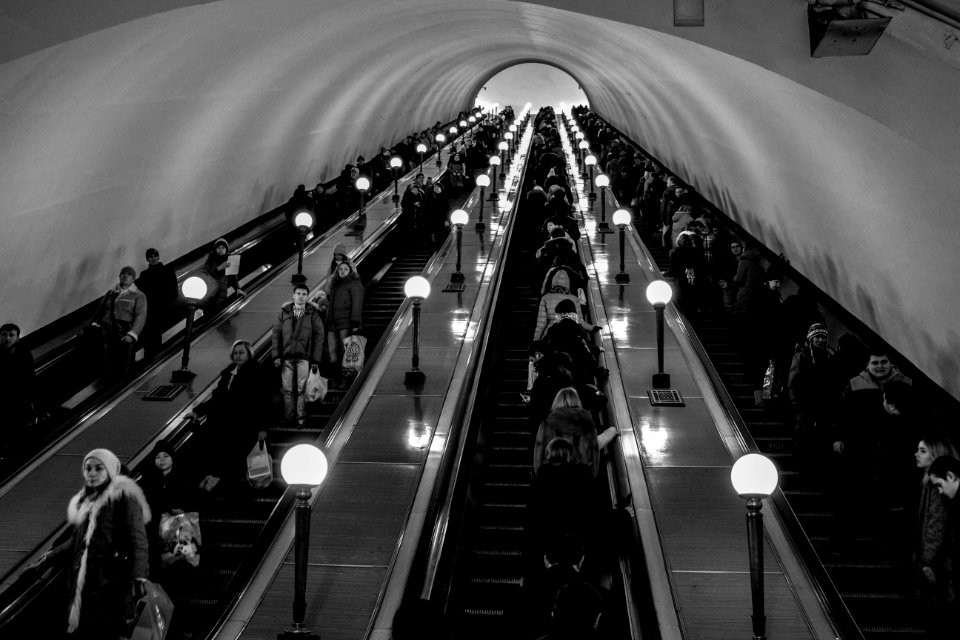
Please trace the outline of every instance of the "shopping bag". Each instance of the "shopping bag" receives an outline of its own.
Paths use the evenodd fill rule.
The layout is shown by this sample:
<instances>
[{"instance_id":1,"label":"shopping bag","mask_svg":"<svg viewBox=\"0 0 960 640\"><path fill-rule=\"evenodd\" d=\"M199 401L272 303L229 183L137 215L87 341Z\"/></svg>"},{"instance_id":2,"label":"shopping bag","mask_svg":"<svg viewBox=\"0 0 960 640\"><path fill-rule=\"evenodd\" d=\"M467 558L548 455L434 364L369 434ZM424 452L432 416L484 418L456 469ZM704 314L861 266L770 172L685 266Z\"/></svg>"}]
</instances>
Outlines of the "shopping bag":
<instances>
[{"instance_id":1,"label":"shopping bag","mask_svg":"<svg viewBox=\"0 0 960 640\"><path fill-rule=\"evenodd\" d=\"M164 640L168 632L174 608L173 603L160 585L147 580L144 584L144 596L137 602L136 616L124 637L134 640Z\"/></svg>"},{"instance_id":2,"label":"shopping bag","mask_svg":"<svg viewBox=\"0 0 960 640\"><path fill-rule=\"evenodd\" d=\"M201 537L198 512L184 512L182 513L163 513L160 520L159 530L162 546L161 559L165 567L179 561L185 561L193 567L199 566Z\"/></svg>"},{"instance_id":3,"label":"shopping bag","mask_svg":"<svg viewBox=\"0 0 960 640\"><path fill-rule=\"evenodd\" d=\"M322 401L327 393L328 387L328 383L327 379L320 375L318 366L312 366L306 382L304 397L306 401L311 402Z\"/></svg>"},{"instance_id":4,"label":"shopping bag","mask_svg":"<svg viewBox=\"0 0 960 640\"><path fill-rule=\"evenodd\" d=\"M342 364L343 370L359 373L363 367L364 361L364 353L366 341L365 337L357 335L352 335L343 339L344 353Z\"/></svg>"},{"instance_id":5,"label":"shopping bag","mask_svg":"<svg viewBox=\"0 0 960 640\"><path fill-rule=\"evenodd\" d=\"M774 361L770 360L767 368L764 374L762 388L762 392L761 396L763 400L770 400L777 396L777 392L775 385L776 374Z\"/></svg>"},{"instance_id":6,"label":"shopping bag","mask_svg":"<svg viewBox=\"0 0 960 640\"><path fill-rule=\"evenodd\" d=\"M261 437L251 450L247 457L247 477L250 484L255 488L262 488L268 486L273 480L273 462L266 445L265 439Z\"/></svg>"}]
</instances>

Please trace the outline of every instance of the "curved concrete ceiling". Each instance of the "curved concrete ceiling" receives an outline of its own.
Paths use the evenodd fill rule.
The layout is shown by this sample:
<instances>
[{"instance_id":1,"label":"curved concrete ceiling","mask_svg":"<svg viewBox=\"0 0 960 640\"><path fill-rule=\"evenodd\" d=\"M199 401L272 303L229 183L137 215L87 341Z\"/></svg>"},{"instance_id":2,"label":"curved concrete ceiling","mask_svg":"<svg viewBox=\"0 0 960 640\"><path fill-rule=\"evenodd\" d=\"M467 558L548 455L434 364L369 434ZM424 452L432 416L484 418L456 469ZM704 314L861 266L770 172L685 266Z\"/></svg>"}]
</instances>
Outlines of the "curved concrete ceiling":
<instances>
[{"instance_id":1,"label":"curved concrete ceiling","mask_svg":"<svg viewBox=\"0 0 960 640\"><path fill-rule=\"evenodd\" d=\"M177 255L282 202L297 183L328 179L348 160L470 106L482 82L513 63L533 61L558 66L579 80L596 110L639 141L768 244L783 249L797 266L955 393L959 389L956 323L960 305L939 275L957 272L960 136L957 120L960 92L955 51L920 49L919 40L893 26L868 57L810 59L804 3L787 0L708 3L706 29L676 29L669 24L671 3L602 0L592 3L587 16L574 0L534 3L449 0L346 1L250 0L135 2L119 15L106 0L83 4L94 18L78 26L54 13L0 14L0 33L18 35L0 50L0 195L0 267L21 277L3 279L0 298L26 330L34 329L102 293L123 263L140 264L146 246L157 246L165 256ZM24 33L34 33L45 48L32 50ZM46 0L28 6L50 7L76 4Z\"/></svg>"}]
</instances>

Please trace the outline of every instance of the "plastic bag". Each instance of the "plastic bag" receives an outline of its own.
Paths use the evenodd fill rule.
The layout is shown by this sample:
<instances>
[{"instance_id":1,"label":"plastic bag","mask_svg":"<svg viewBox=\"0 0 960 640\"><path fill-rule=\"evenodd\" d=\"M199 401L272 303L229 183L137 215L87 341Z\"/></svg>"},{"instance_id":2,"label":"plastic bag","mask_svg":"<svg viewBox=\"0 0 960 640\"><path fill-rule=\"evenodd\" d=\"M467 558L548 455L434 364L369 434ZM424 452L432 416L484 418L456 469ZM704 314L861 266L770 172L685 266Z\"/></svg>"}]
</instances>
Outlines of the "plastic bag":
<instances>
[{"instance_id":1,"label":"plastic bag","mask_svg":"<svg viewBox=\"0 0 960 640\"><path fill-rule=\"evenodd\" d=\"M262 488L270 485L273 480L273 461L266 445L265 439L261 437L251 450L247 457L247 477L250 484L255 488Z\"/></svg>"},{"instance_id":2,"label":"plastic bag","mask_svg":"<svg viewBox=\"0 0 960 640\"><path fill-rule=\"evenodd\" d=\"M173 603L160 585L147 580L144 584L144 595L137 603L135 618L129 622L128 630L123 636L132 640L165 640L169 629L174 609Z\"/></svg>"},{"instance_id":3,"label":"plastic bag","mask_svg":"<svg viewBox=\"0 0 960 640\"><path fill-rule=\"evenodd\" d=\"M762 388L761 396L763 400L770 400L777 396L777 391L775 387L776 374L774 361L770 360L767 368L764 374Z\"/></svg>"},{"instance_id":4,"label":"plastic bag","mask_svg":"<svg viewBox=\"0 0 960 640\"><path fill-rule=\"evenodd\" d=\"M312 366L306 382L304 397L306 401L311 402L322 401L325 397L328 390L328 383L327 379L320 375L318 366Z\"/></svg>"},{"instance_id":5,"label":"plastic bag","mask_svg":"<svg viewBox=\"0 0 960 640\"><path fill-rule=\"evenodd\" d=\"M362 369L364 362L364 353L366 341L365 337L357 335L352 335L343 339L344 353L342 364L343 370L359 373Z\"/></svg>"},{"instance_id":6,"label":"plastic bag","mask_svg":"<svg viewBox=\"0 0 960 640\"><path fill-rule=\"evenodd\" d=\"M177 514L167 513L162 514L159 527L160 537L163 544L161 555L162 561L165 567L182 560L194 567L199 566L201 540L199 516L198 512L185 512Z\"/></svg>"}]
</instances>

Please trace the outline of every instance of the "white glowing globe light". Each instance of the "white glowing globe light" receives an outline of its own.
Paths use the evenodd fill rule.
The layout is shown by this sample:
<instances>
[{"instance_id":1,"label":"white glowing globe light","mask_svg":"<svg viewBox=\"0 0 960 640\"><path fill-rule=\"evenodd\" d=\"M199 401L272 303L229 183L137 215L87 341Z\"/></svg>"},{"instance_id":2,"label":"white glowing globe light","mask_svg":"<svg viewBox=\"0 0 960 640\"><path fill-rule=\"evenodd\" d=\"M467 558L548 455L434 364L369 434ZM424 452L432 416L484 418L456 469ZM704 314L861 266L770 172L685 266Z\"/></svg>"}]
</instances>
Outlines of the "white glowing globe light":
<instances>
[{"instance_id":1,"label":"white glowing globe light","mask_svg":"<svg viewBox=\"0 0 960 640\"><path fill-rule=\"evenodd\" d=\"M504 137L505 137L506 140L511 140L514 138L514 134L511 132L507 132Z\"/></svg>"},{"instance_id":2,"label":"white glowing globe light","mask_svg":"<svg viewBox=\"0 0 960 640\"><path fill-rule=\"evenodd\" d=\"M591 154L587 155L584 161L586 165L591 166L596 164L597 160L595 156Z\"/></svg>"},{"instance_id":3,"label":"white glowing globe light","mask_svg":"<svg viewBox=\"0 0 960 640\"><path fill-rule=\"evenodd\" d=\"M595 179L595 183L597 187L602 188L608 187L610 183L610 180L608 176L603 174L598 174Z\"/></svg>"},{"instance_id":4,"label":"white glowing globe light","mask_svg":"<svg viewBox=\"0 0 960 640\"><path fill-rule=\"evenodd\" d=\"M468 119L468 120L471 124L476 122L476 116L471 115Z\"/></svg>"},{"instance_id":5,"label":"white glowing globe light","mask_svg":"<svg viewBox=\"0 0 960 640\"><path fill-rule=\"evenodd\" d=\"M296 214L294 219L294 223L296 227L304 229L308 229L312 228L314 221L313 216L308 212L303 211Z\"/></svg>"},{"instance_id":6,"label":"white glowing globe light","mask_svg":"<svg viewBox=\"0 0 960 640\"><path fill-rule=\"evenodd\" d=\"M583 139L585 137L583 133L578 131L578 132L575 133L575 138L579 140Z\"/></svg>"},{"instance_id":7,"label":"white glowing globe light","mask_svg":"<svg viewBox=\"0 0 960 640\"><path fill-rule=\"evenodd\" d=\"M518 127L521 125L522 121L522 119L520 118L518 118L514 121L514 125Z\"/></svg>"},{"instance_id":8,"label":"white glowing globe light","mask_svg":"<svg viewBox=\"0 0 960 640\"><path fill-rule=\"evenodd\" d=\"M402 166L402 162L401 158L397 157L392 157L390 160L390 166L393 168L398 169Z\"/></svg>"},{"instance_id":9,"label":"white glowing globe light","mask_svg":"<svg viewBox=\"0 0 960 640\"><path fill-rule=\"evenodd\" d=\"M579 132L579 128L576 124L571 127L571 131L575 132L573 133Z\"/></svg>"},{"instance_id":10,"label":"white glowing globe light","mask_svg":"<svg viewBox=\"0 0 960 640\"><path fill-rule=\"evenodd\" d=\"M672 298L672 288L665 280L655 280L648 285L646 291L646 297L651 304L668 304Z\"/></svg>"},{"instance_id":11,"label":"white glowing globe light","mask_svg":"<svg viewBox=\"0 0 960 640\"><path fill-rule=\"evenodd\" d=\"M427 148L425 144L421 143L419 143L416 148L416 151L421 154L427 152Z\"/></svg>"},{"instance_id":12,"label":"white glowing globe light","mask_svg":"<svg viewBox=\"0 0 960 640\"><path fill-rule=\"evenodd\" d=\"M458 130L456 126L451 126L449 130L448 131L451 136L455 136L458 132Z\"/></svg>"},{"instance_id":13,"label":"white glowing globe light","mask_svg":"<svg viewBox=\"0 0 960 640\"><path fill-rule=\"evenodd\" d=\"M467 127L468 124L466 120L460 120L459 123L458 123L461 128Z\"/></svg>"},{"instance_id":14,"label":"white glowing globe light","mask_svg":"<svg viewBox=\"0 0 960 640\"><path fill-rule=\"evenodd\" d=\"M196 276L191 276L185 280L181 288L184 297L190 300L199 300L205 297L207 293L207 285L203 278Z\"/></svg>"},{"instance_id":15,"label":"white glowing globe light","mask_svg":"<svg viewBox=\"0 0 960 640\"><path fill-rule=\"evenodd\" d=\"M518 128L516 124L512 124L508 126L508 131L513 132L517 131L517 127Z\"/></svg>"},{"instance_id":16,"label":"white glowing globe light","mask_svg":"<svg viewBox=\"0 0 960 640\"><path fill-rule=\"evenodd\" d=\"M404 286L405 297L425 299L430 295L430 282L421 276L415 276L408 279Z\"/></svg>"},{"instance_id":17,"label":"white glowing globe light","mask_svg":"<svg viewBox=\"0 0 960 640\"><path fill-rule=\"evenodd\" d=\"M451 223L455 225L464 225L469 221L469 217L466 211L462 209L457 209L451 213Z\"/></svg>"},{"instance_id":18,"label":"white glowing globe light","mask_svg":"<svg viewBox=\"0 0 960 640\"><path fill-rule=\"evenodd\" d=\"M494 155L489 158L489 162L490 166L499 166L501 163L499 156Z\"/></svg>"},{"instance_id":19,"label":"white glowing globe light","mask_svg":"<svg viewBox=\"0 0 960 640\"><path fill-rule=\"evenodd\" d=\"M589 141L585 140L581 140L578 144L579 147L585 150L589 150L590 149L590 145Z\"/></svg>"},{"instance_id":20,"label":"white glowing globe light","mask_svg":"<svg viewBox=\"0 0 960 640\"><path fill-rule=\"evenodd\" d=\"M321 450L312 444L299 444L290 448L284 455L281 461L281 475L288 485L297 485L316 486L321 484L327 475L328 467L327 461Z\"/></svg>"},{"instance_id":21,"label":"white glowing globe light","mask_svg":"<svg viewBox=\"0 0 960 640\"><path fill-rule=\"evenodd\" d=\"M619 209L614 212L612 219L615 225L626 225L630 224L632 218L631 213L627 210L623 209Z\"/></svg>"},{"instance_id":22,"label":"white glowing globe light","mask_svg":"<svg viewBox=\"0 0 960 640\"><path fill-rule=\"evenodd\" d=\"M482 113L479 111L477 111L474 115L476 119L478 119L482 118Z\"/></svg>"},{"instance_id":23,"label":"white glowing globe light","mask_svg":"<svg viewBox=\"0 0 960 640\"><path fill-rule=\"evenodd\" d=\"M356 180L355 185L356 189L361 191L365 191L370 188L370 181L365 177L360 177Z\"/></svg>"},{"instance_id":24,"label":"white glowing globe light","mask_svg":"<svg viewBox=\"0 0 960 640\"><path fill-rule=\"evenodd\" d=\"M502 151L504 151L508 149L508 143L504 141L502 141L498 143L498 149Z\"/></svg>"},{"instance_id":25,"label":"white glowing globe light","mask_svg":"<svg viewBox=\"0 0 960 640\"><path fill-rule=\"evenodd\" d=\"M476 183L478 187L485 188L490 185L490 178L485 174L481 174L476 177Z\"/></svg>"},{"instance_id":26,"label":"white glowing globe light","mask_svg":"<svg viewBox=\"0 0 960 640\"><path fill-rule=\"evenodd\" d=\"M773 462L763 455L753 453L742 456L735 462L731 471L731 481L738 495L746 497L756 496L761 497L769 496L776 489L778 482L778 472Z\"/></svg>"},{"instance_id":27,"label":"white glowing globe light","mask_svg":"<svg viewBox=\"0 0 960 640\"><path fill-rule=\"evenodd\" d=\"M446 139L445 135L442 133L437 133L435 137L435 140L439 143L444 143Z\"/></svg>"}]
</instances>

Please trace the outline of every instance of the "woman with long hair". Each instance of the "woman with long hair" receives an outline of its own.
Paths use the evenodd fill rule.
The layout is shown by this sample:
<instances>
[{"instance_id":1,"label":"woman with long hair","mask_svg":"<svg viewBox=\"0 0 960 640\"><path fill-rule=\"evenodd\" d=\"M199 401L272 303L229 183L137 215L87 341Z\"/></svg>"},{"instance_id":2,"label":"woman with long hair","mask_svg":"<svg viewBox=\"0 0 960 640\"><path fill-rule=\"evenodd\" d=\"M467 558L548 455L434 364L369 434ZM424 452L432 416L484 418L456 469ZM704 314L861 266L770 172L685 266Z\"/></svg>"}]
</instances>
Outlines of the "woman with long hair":
<instances>
[{"instance_id":1,"label":"woman with long hair","mask_svg":"<svg viewBox=\"0 0 960 640\"><path fill-rule=\"evenodd\" d=\"M72 639L115 640L121 636L125 621L133 612L149 570L147 535L145 525L151 518L151 513L143 493L134 480L121 473L121 463L113 453L105 449L94 449L84 456L82 464L83 486L69 502L67 513L69 523L73 528L71 537L45 554L29 568L43 570L52 565L66 566L69 570L68 587L67 632Z\"/></svg>"},{"instance_id":2,"label":"woman with long hair","mask_svg":"<svg viewBox=\"0 0 960 640\"><path fill-rule=\"evenodd\" d=\"M359 332L361 328L364 290L356 266L348 257L337 266L329 281L327 295L328 310L326 322L327 344L331 367L331 378L338 379L341 374L341 363L344 351L343 342L346 338Z\"/></svg>"}]
</instances>

